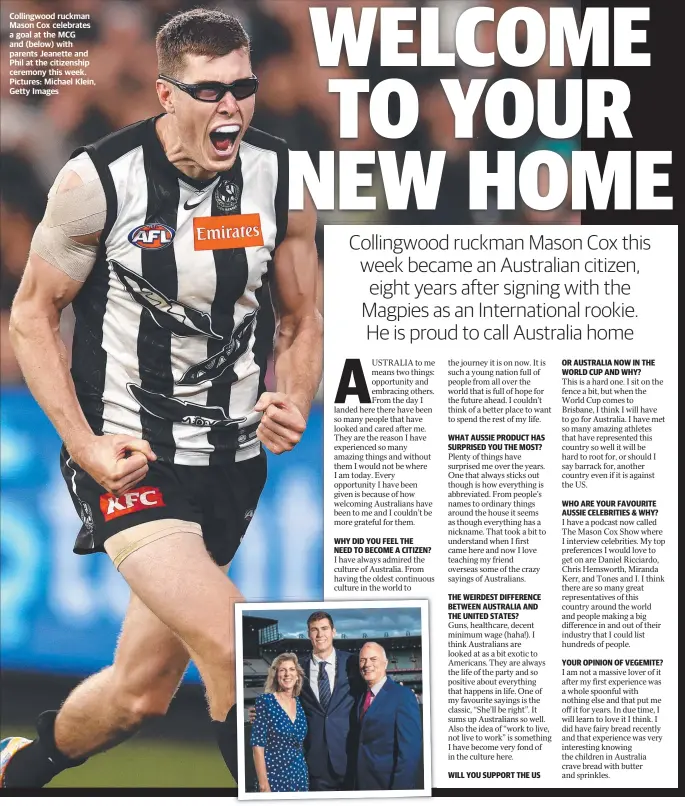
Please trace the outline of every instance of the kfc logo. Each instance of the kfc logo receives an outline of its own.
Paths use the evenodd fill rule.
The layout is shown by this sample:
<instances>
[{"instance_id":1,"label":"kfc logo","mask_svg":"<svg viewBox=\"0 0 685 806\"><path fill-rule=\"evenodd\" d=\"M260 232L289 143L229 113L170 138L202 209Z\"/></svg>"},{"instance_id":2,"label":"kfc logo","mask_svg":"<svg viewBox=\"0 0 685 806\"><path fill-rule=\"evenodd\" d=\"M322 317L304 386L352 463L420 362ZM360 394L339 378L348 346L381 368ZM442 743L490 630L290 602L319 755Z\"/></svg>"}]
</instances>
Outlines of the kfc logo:
<instances>
[{"instance_id":1,"label":"kfc logo","mask_svg":"<svg viewBox=\"0 0 685 806\"><path fill-rule=\"evenodd\" d=\"M105 522L118 517L148 508L166 506L161 492L157 487L142 487L130 491L117 497L111 494L100 495L100 506Z\"/></svg>"}]
</instances>

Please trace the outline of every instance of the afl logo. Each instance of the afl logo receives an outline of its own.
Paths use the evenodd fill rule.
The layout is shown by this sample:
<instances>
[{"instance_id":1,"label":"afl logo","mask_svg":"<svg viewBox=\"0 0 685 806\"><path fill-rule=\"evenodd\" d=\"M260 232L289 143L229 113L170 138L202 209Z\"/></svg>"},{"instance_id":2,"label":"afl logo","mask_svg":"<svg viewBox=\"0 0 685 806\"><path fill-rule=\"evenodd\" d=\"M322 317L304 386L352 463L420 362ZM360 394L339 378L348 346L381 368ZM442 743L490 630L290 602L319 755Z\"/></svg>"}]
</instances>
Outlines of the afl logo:
<instances>
[{"instance_id":1,"label":"afl logo","mask_svg":"<svg viewBox=\"0 0 685 806\"><path fill-rule=\"evenodd\" d=\"M136 228L129 234L128 239L130 243L142 249L163 249L170 245L173 240L176 232L171 228L159 223L151 223L142 225Z\"/></svg>"}]
</instances>

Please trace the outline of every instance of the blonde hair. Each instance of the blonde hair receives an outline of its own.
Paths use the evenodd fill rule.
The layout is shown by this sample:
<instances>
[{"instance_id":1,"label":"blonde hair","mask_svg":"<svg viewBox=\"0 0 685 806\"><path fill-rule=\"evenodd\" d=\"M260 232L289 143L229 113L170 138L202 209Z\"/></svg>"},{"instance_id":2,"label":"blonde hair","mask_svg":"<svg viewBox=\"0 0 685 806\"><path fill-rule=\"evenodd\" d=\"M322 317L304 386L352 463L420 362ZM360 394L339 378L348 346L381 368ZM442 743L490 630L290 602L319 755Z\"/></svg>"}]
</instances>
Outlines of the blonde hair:
<instances>
[{"instance_id":1,"label":"blonde hair","mask_svg":"<svg viewBox=\"0 0 685 806\"><path fill-rule=\"evenodd\" d=\"M295 665L298 678L294 688L293 695L298 697L301 692L304 678L304 671L300 665L297 656L293 653L282 653L275 658L270 667L264 689L265 693L275 693L280 690L278 685L277 674L279 668L285 661L290 661Z\"/></svg>"}]
</instances>

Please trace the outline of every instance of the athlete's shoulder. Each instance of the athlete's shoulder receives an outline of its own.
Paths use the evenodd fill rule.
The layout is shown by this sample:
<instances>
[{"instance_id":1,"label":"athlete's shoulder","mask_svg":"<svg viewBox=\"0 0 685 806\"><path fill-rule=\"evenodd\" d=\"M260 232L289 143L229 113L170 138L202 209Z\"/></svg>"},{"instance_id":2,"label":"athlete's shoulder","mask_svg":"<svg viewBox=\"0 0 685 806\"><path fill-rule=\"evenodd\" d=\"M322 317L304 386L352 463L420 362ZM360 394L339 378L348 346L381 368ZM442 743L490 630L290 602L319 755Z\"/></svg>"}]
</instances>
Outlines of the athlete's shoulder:
<instances>
[{"instance_id":1,"label":"athlete's shoulder","mask_svg":"<svg viewBox=\"0 0 685 806\"><path fill-rule=\"evenodd\" d=\"M77 174L81 181L84 185L91 182L99 182L99 176L97 171L89 154L85 150L72 157L68 160L58 174L48 194L49 198L55 195L60 187L65 176L70 172ZM73 182L69 187L74 187Z\"/></svg>"},{"instance_id":2,"label":"athlete's shoulder","mask_svg":"<svg viewBox=\"0 0 685 806\"><path fill-rule=\"evenodd\" d=\"M72 153L72 158L86 151L91 157L94 153L103 157L109 163L144 143L148 137L154 122L155 118L148 118L134 123L113 132L90 144L78 148Z\"/></svg>"},{"instance_id":3,"label":"athlete's shoulder","mask_svg":"<svg viewBox=\"0 0 685 806\"><path fill-rule=\"evenodd\" d=\"M285 140L253 127L248 127L243 138L243 143L266 151L272 151L280 154L287 153L288 147Z\"/></svg>"}]
</instances>

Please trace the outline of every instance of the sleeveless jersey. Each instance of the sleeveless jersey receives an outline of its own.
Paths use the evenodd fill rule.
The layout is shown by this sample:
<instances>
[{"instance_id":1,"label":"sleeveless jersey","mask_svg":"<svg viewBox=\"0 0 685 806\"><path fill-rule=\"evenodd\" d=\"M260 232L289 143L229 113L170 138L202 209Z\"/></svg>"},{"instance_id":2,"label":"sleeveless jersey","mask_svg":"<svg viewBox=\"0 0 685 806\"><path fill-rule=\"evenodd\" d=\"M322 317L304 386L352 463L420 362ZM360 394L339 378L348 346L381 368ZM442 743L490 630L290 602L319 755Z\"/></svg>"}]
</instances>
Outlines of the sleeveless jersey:
<instances>
[{"instance_id":1,"label":"sleeveless jersey","mask_svg":"<svg viewBox=\"0 0 685 806\"><path fill-rule=\"evenodd\" d=\"M91 428L98 434L125 433L148 440L160 460L187 465L207 465L245 460L261 451L255 432L261 415L252 410L264 387L267 355L270 338L261 338L260 304L270 304L267 282L274 251L285 235L287 224L288 149L284 141L251 128L245 132L234 167L208 181L192 180L169 162L157 138L154 117L118 131L73 153L87 152L100 176L107 200L107 217L95 266L74 302L75 326L71 369L78 399Z\"/></svg>"}]
</instances>

